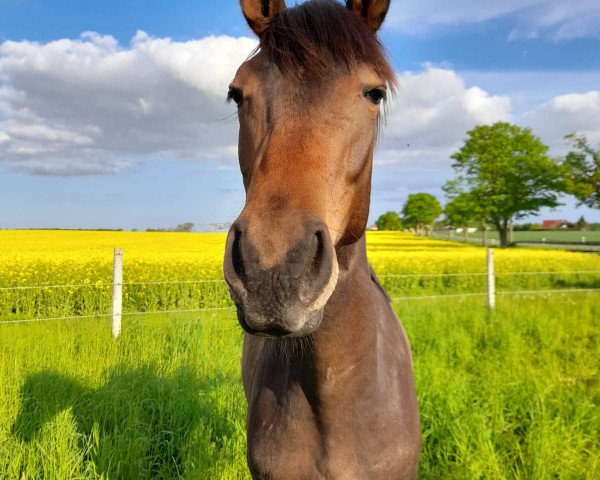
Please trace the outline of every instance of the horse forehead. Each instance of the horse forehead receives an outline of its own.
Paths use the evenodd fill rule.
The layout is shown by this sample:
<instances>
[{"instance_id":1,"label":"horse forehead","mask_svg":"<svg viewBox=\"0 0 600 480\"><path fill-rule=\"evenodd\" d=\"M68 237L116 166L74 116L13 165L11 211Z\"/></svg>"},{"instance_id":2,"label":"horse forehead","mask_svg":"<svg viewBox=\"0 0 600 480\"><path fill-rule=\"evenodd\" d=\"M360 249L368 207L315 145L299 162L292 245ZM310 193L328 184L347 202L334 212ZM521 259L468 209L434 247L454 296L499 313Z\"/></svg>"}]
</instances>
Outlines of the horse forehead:
<instances>
[{"instance_id":1,"label":"horse forehead","mask_svg":"<svg viewBox=\"0 0 600 480\"><path fill-rule=\"evenodd\" d=\"M374 77L374 69L370 64L358 65L354 68L348 68L341 65L333 65L329 68L322 71L320 75L306 75L300 70L296 75L290 74L283 75L275 63L268 60L260 51L242 64L239 68L232 84L242 87L246 85L249 91L256 91L260 93L267 99L275 100L282 97L292 97L296 104L304 103L308 105L312 104L311 99L315 96L321 100L334 89L350 88L357 82L366 83L365 79Z\"/></svg>"},{"instance_id":2,"label":"horse forehead","mask_svg":"<svg viewBox=\"0 0 600 480\"><path fill-rule=\"evenodd\" d=\"M237 71L232 84L238 86L242 86L250 82L255 81L261 83L279 81L283 78L276 65L268 61L266 57L259 52L241 64Z\"/></svg>"}]
</instances>

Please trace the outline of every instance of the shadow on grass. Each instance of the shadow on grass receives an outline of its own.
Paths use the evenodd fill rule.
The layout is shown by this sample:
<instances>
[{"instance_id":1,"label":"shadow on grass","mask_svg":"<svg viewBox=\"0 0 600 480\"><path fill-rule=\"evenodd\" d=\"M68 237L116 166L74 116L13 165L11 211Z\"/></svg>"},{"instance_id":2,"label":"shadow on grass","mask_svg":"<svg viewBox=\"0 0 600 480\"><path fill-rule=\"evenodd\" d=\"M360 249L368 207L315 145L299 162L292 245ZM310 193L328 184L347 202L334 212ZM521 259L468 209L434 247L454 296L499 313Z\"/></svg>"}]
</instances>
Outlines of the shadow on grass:
<instances>
[{"instance_id":1,"label":"shadow on grass","mask_svg":"<svg viewBox=\"0 0 600 480\"><path fill-rule=\"evenodd\" d=\"M237 384L238 379L225 377L199 379L186 367L166 375L160 375L152 365L136 369L118 367L113 370L102 388L90 389L70 377L51 371L45 371L29 376L21 390L22 406L11 432L21 441L36 449L44 425L54 420L59 413L70 410L86 464L92 462L97 473L106 478L180 478L187 465L195 465L194 471L211 465L215 455L235 434L235 426L231 416L218 407L216 392L224 386ZM188 462L189 454L194 457Z\"/></svg>"},{"instance_id":2,"label":"shadow on grass","mask_svg":"<svg viewBox=\"0 0 600 480\"><path fill-rule=\"evenodd\" d=\"M600 288L600 276L595 278L581 279L558 279L553 281L553 288L564 289L596 289Z\"/></svg>"}]
</instances>

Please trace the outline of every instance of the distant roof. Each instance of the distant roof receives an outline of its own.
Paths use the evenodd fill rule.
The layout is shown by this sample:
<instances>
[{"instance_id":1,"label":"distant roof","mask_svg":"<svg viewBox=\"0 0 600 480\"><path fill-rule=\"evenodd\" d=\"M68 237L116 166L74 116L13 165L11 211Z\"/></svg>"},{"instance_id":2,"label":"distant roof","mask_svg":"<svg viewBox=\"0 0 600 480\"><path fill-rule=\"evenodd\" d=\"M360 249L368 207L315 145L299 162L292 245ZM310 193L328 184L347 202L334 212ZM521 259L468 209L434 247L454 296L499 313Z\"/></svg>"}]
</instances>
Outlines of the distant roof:
<instances>
[{"instance_id":1,"label":"distant roof","mask_svg":"<svg viewBox=\"0 0 600 480\"><path fill-rule=\"evenodd\" d=\"M562 226L568 226L572 225L572 223L566 220L562 219L563 220L543 220L542 224L542 228L558 228Z\"/></svg>"}]
</instances>

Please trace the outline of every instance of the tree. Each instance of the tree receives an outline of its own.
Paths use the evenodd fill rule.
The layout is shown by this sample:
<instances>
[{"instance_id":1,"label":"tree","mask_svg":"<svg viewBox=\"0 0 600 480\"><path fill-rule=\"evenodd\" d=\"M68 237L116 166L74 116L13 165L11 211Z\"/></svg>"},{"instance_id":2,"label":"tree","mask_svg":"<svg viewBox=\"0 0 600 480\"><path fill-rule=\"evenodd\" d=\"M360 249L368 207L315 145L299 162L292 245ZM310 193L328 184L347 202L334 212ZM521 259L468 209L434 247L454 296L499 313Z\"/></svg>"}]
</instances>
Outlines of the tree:
<instances>
[{"instance_id":1,"label":"tree","mask_svg":"<svg viewBox=\"0 0 600 480\"><path fill-rule=\"evenodd\" d=\"M589 229L589 225L585 219L583 215L582 215L577 222L576 221L575 228L578 230L587 230Z\"/></svg>"},{"instance_id":2,"label":"tree","mask_svg":"<svg viewBox=\"0 0 600 480\"><path fill-rule=\"evenodd\" d=\"M397 231L402 229L402 223L400 218L397 213L392 211L388 211L380 216L375 223L377 224L378 230L386 230Z\"/></svg>"},{"instance_id":3,"label":"tree","mask_svg":"<svg viewBox=\"0 0 600 480\"><path fill-rule=\"evenodd\" d=\"M453 198L444 206L444 213L447 221L451 226L463 228L463 233L465 242L468 241L468 224L480 220L474 200L468 193L460 193Z\"/></svg>"},{"instance_id":4,"label":"tree","mask_svg":"<svg viewBox=\"0 0 600 480\"><path fill-rule=\"evenodd\" d=\"M474 221L478 222L482 233L482 245L487 247L488 241L488 213L489 208L484 200L482 192L478 191L464 192L461 185L460 180L449 180L442 188L451 202L460 197L461 209L464 210L471 209L471 214L464 212L463 215L467 214Z\"/></svg>"},{"instance_id":5,"label":"tree","mask_svg":"<svg viewBox=\"0 0 600 480\"><path fill-rule=\"evenodd\" d=\"M177 232L192 232L195 225L191 222L185 222L187 223L180 224L175 227L174 231Z\"/></svg>"},{"instance_id":6,"label":"tree","mask_svg":"<svg viewBox=\"0 0 600 480\"><path fill-rule=\"evenodd\" d=\"M463 147L451 156L455 161L453 167L459 177L445 186L447 191L450 183L455 196L466 192L473 198L480 213L486 221L494 225L499 234L501 246L507 246L509 239L509 233L513 219L537 213L543 207L555 208L560 205L558 199L560 192L564 191L561 168L557 162L547 156L548 147L528 129L504 122L498 122L490 126L486 125L478 126L467 133L467 138Z\"/></svg>"},{"instance_id":7,"label":"tree","mask_svg":"<svg viewBox=\"0 0 600 480\"><path fill-rule=\"evenodd\" d=\"M578 201L578 206L585 205L591 208L596 208L600 209L600 147L596 150L592 149L588 144L587 139L584 135L578 135L574 133L565 136L565 139L570 143L574 150L570 151L566 156L563 163L567 193L575 196Z\"/></svg>"},{"instance_id":8,"label":"tree","mask_svg":"<svg viewBox=\"0 0 600 480\"><path fill-rule=\"evenodd\" d=\"M431 230L431 226L436 219L442 214L442 208L439 202L434 196L427 193L419 193L415 194L410 194L402 210L403 221L406 225L415 229L417 234L427 233Z\"/></svg>"}]
</instances>

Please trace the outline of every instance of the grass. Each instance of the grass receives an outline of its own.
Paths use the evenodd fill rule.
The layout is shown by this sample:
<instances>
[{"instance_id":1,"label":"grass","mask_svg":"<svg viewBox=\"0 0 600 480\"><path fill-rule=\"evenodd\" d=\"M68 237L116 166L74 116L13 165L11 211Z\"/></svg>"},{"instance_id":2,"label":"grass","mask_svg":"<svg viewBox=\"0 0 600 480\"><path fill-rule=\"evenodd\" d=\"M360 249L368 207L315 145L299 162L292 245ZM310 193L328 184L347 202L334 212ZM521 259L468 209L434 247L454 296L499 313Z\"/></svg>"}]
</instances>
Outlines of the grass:
<instances>
[{"instance_id":1,"label":"grass","mask_svg":"<svg viewBox=\"0 0 600 480\"><path fill-rule=\"evenodd\" d=\"M592 479L600 477L600 418L599 353L600 299L598 294L580 294L540 297L518 297L500 300L495 312L486 315L482 300L437 300L432 304L421 303L399 306L398 312L403 319L412 340L424 443L420 467L420 478L493 479Z\"/></svg>"},{"instance_id":2,"label":"grass","mask_svg":"<svg viewBox=\"0 0 600 480\"><path fill-rule=\"evenodd\" d=\"M162 478L207 478L222 479L245 478L244 396L240 387L239 370L241 335L232 316L196 315L176 315L126 319L122 336L116 343L112 338L106 321L84 320L47 324L5 325L0 336L0 439L0 479Z\"/></svg>"},{"instance_id":3,"label":"grass","mask_svg":"<svg viewBox=\"0 0 600 480\"><path fill-rule=\"evenodd\" d=\"M600 243L600 231L558 230L548 230L544 231L513 231L513 241L518 242L530 242L551 243L555 242L560 243L571 243L578 244L586 242ZM468 234L469 241L477 243L481 243L481 231ZM492 229L488 231L488 239L499 241L499 236L496 230ZM463 241L464 237L462 233L454 233L455 240Z\"/></svg>"},{"instance_id":4,"label":"grass","mask_svg":"<svg viewBox=\"0 0 600 480\"><path fill-rule=\"evenodd\" d=\"M87 320L0 326L0 479L190 478L232 479L246 478L244 426L245 404L239 376L241 335L232 313L133 317L125 318L122 338L113 341L107 321ZM564 295L500 298L496 312L488 313L481 299L410 301L394 304L412 339L423 436L420 475L421 479L554 479L594 479L600 477L600 387L598 382L600 298L597 294L575 293Z\"/></svg>"},{"instance_id":5,"label":"grass","mask_svg":"<svg viewBox=\"0 0 600 480\"><path fill-rule=\"evenodd\" d=\"M1 320L107 312L110 308L110 269L112 246L125 248L125 312L230 306L223 284L144 284L138 282L211 279L219 277L224 235L210 235L115 232L0 232L0 479L248 479L245 458L245 402L239 375L242 334L232 311L170 314L125 315L120 340L112 340L108 318L3 325ZM600 293L580 292L498 296L496 311L488 312L482 298L411 299L393 303L412 340L423 437L420 471L421 479L600 479ZM485 250L474 246L386 232L368 234L369 258L393 298L485 291ZM600 255L518 248L495 251L498 291L580 288L600 289ZM67 284L80 283L83 287L14 290L14 286Z\"/></svg>"}]
</instances>

